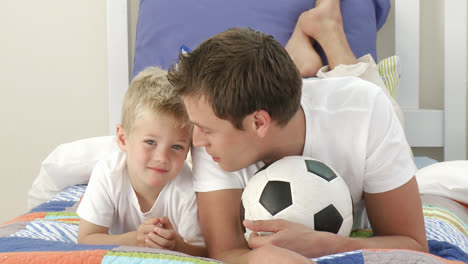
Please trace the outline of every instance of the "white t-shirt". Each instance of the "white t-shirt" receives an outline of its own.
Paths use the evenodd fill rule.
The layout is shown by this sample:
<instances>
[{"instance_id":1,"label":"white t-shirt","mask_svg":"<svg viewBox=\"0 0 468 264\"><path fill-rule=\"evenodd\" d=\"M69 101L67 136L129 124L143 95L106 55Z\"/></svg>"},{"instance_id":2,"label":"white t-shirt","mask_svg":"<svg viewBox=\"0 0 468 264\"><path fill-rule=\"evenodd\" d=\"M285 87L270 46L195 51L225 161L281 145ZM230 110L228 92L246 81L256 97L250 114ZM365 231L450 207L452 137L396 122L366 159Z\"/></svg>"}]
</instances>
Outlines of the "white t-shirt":
<instances>
[{"instance_id":1,"label":"white t-shirt","mask_svg":"<svg viewBox=\"0 0 468 264\"><path fill-rule=\"evenodd\" d=\"M346 182L350 190L354 205L354 228L368 228L367 218L364 213L363 192L374 193L384 192L397 188L409 181L415 175L416 167L412 159L410 148L401 125L389 100L379 87L370 82L354 77L341 77L339 78L322 79L312 78L303 80L301 104L305 114L306 128L306 136L303 155L317 159L332 167ZM196 192L205 192L223 189L231 189L244 188L247 182L264 163L260 162L235 172L224 172L209 156L203 148L192 148L194 187Z\"/></svg>"},{"instance_id":2,"label":"white t-shirt","mask_svg":"<svg viewBox=\"0 0 468 264\"><path fill-rule=\"evenodd\" d=\"M84 195L77 212L80 217L91 223L109 228L109 233L114 234L121 234L137 230L138 226L148 218L167 216L174 228L183 239L188 243L192 244L203 245L203 236L199 225L196 196L193 188L191 171L187 164L184 165L180 173L170 182L164 186L157 199L150 211L142 214L136 194L127 176L126 161L126 154L121 151L117 151L107 160L102 160L98 162L94 168Z\"/></svg>"}]
</instances>

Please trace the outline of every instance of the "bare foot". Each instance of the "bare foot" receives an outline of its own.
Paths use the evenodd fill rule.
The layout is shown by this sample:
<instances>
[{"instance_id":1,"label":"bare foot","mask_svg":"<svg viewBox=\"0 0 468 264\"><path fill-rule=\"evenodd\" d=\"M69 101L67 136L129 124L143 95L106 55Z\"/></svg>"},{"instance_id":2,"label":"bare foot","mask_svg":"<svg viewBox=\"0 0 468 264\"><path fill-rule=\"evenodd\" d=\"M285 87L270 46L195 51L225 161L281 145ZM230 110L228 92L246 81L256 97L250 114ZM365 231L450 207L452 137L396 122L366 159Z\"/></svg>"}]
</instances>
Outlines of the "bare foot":
<instances>
[{"instance_id":1,"label":"bare foot","mask_svg":"<svg viewBox=\"0 0 468 264\"><path fill-rule=\"evenodd\" d=\"M309 77L316 76L317 72L324 65L320 57L313 47L315 41L312 39L302 31L299 25L300 18L299 18L293 33L286 45L285 48L288 53L298 68L300 72L302 77Z\"/></svg>"},{"instance_id":2,"label":"bare foot","mask_svg":"<svg viewBox=\"0 0 468 264\"><path fill-rule=\"evenodd\" d=\"M311 9L303 13L298 20L298 25L305 34L321 43L326 41L334 35L329 33L340 30L344 32L339 0L317 0L314 8Z\"/></svg>"},{"instance_id":3,"label":"bare foot","mask_svg":"<svg viewBox=\"0 0 468 264\"><path fill-rule=\"evenodd\" d=\"M339 64L353 64L357 62L355 56L350 48L344 31L339 0L317 0L315 7L303 13L298 20L297 25L305 35L316 40L322 47L327 57L329 63L330 69L332 69Z\"/></svg>"}]
</instances>

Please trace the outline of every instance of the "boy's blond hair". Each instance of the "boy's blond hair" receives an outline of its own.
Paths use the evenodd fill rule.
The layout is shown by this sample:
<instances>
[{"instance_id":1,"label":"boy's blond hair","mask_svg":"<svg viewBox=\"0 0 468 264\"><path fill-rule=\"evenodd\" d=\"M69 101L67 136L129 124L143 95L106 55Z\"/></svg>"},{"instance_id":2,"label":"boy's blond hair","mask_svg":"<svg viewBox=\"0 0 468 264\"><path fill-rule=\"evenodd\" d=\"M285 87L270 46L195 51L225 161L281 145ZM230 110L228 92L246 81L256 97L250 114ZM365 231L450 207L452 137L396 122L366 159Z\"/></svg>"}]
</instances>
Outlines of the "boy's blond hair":
<instances>
[{"instance_id":1,"label":"boy's blond hair","mask_svg":"<svg viewBox=\"0 0 468 264\"><path fill-rule=\"evenodd\" d=\"M142 115L148 111L154 114L167 114L172 116L174 121L174 126L184 126L189 124L189 119L181 96L177 95L167 79L167 71L157 67L148 67L135 76L130 85L125 95L123 102L121 122L121 126L129 133L131 132L135 123Z\"/></svg>"}]
</instances>

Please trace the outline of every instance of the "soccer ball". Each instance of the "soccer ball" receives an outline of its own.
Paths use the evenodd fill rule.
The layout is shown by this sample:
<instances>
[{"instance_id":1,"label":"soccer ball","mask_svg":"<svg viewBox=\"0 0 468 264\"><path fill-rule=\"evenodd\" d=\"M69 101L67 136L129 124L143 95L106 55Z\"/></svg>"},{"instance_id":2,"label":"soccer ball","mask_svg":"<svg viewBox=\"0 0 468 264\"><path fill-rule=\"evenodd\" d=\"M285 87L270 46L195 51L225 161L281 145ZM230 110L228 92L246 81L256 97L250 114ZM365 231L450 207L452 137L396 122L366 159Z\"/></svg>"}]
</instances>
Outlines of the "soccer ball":
<instances>
[{"instance_id":1,"label":"soccer ball","mask_svg":"<svg viewBox=\"0 0 468 264\"><path fill-rule=\"evenodd\" d=\"M353 207L351 195L345 182L335 171L319 160L301 156L288 156L260 169L248 182L242 194L243 218L251 220L283 219L302 224L314 230L331 232L343 236L349 236L353 223ZM245 235L248 240L251 230L247 229Z\"/></svg>"}]
</instances>

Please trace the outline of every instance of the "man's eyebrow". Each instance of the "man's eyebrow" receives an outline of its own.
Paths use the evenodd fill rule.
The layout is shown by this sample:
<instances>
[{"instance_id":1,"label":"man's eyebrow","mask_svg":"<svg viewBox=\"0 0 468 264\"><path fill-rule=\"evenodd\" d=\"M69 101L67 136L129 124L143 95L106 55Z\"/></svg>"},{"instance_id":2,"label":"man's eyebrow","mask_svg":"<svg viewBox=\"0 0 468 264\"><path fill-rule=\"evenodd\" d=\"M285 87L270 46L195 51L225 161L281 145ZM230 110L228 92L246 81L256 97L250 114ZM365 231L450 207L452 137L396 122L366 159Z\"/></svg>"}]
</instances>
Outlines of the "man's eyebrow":
<instances>
[{"instance_id":1,"label":"man's eyebrow","mask_svg":"<svg viewBox=\"0 0 468 264\"><path fill-rule=\"evenodd\" d=\"M192 121L190 121L193 125L203 129L207 129L207 128L201 125L196 122Z\"/></svg>"}]
</instances>

